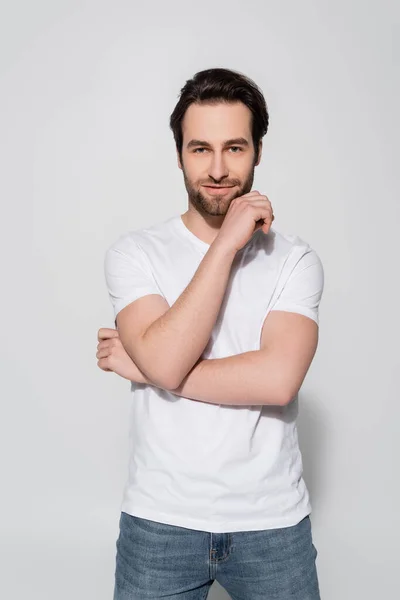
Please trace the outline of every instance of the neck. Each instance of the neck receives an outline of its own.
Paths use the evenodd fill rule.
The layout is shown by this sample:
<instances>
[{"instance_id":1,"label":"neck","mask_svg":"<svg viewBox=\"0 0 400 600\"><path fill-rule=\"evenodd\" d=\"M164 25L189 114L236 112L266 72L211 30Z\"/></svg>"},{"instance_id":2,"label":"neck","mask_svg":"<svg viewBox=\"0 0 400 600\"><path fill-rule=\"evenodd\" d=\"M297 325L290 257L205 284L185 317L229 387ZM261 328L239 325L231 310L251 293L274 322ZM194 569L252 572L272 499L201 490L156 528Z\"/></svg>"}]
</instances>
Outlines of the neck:
<instances>
[{"instance_id":1,"label":"neck","mask_svg":"<svg viewBox=\"0 0 400 600\"><path fill-rule=\"evenodd\" d=\"M189 230L201 240L208 244L212 244L218 234L224 219L225 215L219 215L215 216L211 215L203 215L189 205L189 207L187 211L181 215L182 221Z\"/></svg>"}]
</instances>

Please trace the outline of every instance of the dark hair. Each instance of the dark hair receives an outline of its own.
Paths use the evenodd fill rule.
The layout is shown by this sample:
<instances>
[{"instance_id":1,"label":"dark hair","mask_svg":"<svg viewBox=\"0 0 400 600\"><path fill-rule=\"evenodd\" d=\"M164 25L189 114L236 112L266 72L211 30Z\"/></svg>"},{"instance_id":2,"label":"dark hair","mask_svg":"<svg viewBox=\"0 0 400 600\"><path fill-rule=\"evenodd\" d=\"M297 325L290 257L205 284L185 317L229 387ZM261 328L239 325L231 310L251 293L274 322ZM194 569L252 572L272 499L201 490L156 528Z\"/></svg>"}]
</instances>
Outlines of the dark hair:
<instances>
[{"instance_id":1,"label":"dark hair","mask_svg":"<svg viewBox=\"0 0 400 600\"><path fill-rule=\"evenodd\" d=\"M182 146L183 142L182 123L186 111L191 104L216 104L221 102L232 103L239 101L243 102L252 112L252 136L256 154L255 163L258 158L258 149L260 140L267 132L269 121L269 116L266 103L263 94L255 82L240 72L222 68L211 68L196 73L192 79L187 80L180 92L180 98L170 117L170 126L172 130L179 155L182 161Z\"/></svg>"}]
</instances>

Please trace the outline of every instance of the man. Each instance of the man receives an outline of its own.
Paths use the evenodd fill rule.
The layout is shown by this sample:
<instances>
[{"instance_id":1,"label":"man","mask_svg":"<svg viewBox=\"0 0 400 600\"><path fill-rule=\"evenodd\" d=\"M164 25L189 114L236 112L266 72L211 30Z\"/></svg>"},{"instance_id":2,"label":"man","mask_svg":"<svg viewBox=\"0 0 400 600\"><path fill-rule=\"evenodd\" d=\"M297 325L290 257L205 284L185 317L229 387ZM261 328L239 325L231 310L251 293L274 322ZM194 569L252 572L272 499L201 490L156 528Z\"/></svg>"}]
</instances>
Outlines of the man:
<instances>
[{"instance_id":1,"label":"man","mask_svg":"<svg viewBox=\"0 0 400 600\"><path fill-rule=\"evenodd\" d=\"M318 338L318 309L323 289L323 268L317 253L298 236L285 235L270 227L274 218L270 199L252 188L255 168L261 161L262 139L268 129L268 114L264 97L256 84L242 74L226 69L207 69L186 82L170 120L188 198L188 210L156 225L124 234L105 252L105 276L118 330L101 328L98 333L98 366L130 380L133 397L131 432L132 446L129 474L122 503L116 561L114 600L151 598L204 599L215 578L234 599L257 600L262 598L315 600L320 598L315 560L318 553L312 541L309 496L302 474L302 462L296 431L297 395L316 351Z\"/></svg>"}]
</instances>

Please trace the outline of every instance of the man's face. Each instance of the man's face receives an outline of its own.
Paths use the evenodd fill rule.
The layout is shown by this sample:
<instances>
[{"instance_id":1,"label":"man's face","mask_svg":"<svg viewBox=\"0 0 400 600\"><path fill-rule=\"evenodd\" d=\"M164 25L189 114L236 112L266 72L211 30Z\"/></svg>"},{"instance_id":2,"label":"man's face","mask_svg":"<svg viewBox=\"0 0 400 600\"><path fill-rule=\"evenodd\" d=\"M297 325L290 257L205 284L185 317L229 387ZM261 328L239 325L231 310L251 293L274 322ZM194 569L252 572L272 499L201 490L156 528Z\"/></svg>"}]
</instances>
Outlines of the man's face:
<instances>
[{"instance_id":1,"label":"man's face","mask_svg":"<svg viewBox=\"0 0 400 600\"><path fill-rule=\"evenodd\" d=\"M191 104L185 114L182 124L183 141L182 150L182 163L178 154L178 165L183 171L185 185L190 201L196 210L205 216L225 215L233 199L250 192L253 184L255 166L259 164L261 157L261 146L258 162L254 163L255 153L251 132L251 112L241 101L231 104L220 103L216 105L199 104ZM219 190L210 186L228 187Z\"/></svg>"}]
</instances>

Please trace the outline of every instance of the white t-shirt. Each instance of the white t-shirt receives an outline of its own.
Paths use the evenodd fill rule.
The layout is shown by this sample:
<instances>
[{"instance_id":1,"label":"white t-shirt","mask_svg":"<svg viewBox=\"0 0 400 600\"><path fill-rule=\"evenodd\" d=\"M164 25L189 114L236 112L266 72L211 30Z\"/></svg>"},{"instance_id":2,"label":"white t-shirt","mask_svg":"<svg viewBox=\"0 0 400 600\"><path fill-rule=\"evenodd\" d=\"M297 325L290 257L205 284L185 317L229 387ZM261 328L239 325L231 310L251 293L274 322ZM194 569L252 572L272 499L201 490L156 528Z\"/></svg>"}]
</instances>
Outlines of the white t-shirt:
<instances>
[{"instance_id":1,"label":"white t-shirt","mask_svg":"<svg viewBox=\"0 0 400 600\"><path fill-rule=\"evenodd\" d=\"M163 523L215 533L268 529L294 525L311 512L309 494L302 476L302 459L298 444L296 421L298 410L298 396L287 406L257 405L220 405L187 399L154 386L130 382L133 395L130 430L131 449L128 479L124 490L121 510L129 514ZM298 236L281 234L272 227L267 235L259 229L234 259L224 300L210 339L202 357L216 359L259 349L263 323L270 310L281 310L300 313L318 322L318 309L324 285L323 266L316 252ZM209 247L186 227L180 214L155 225L126 233L106 250L104 264L106 283L114 310L114 319L121 309L138 298L150 294L160 294L172 305L188 285Z\"/></svg>"}]
</instances>

